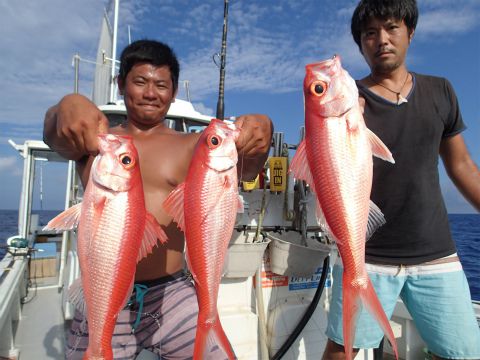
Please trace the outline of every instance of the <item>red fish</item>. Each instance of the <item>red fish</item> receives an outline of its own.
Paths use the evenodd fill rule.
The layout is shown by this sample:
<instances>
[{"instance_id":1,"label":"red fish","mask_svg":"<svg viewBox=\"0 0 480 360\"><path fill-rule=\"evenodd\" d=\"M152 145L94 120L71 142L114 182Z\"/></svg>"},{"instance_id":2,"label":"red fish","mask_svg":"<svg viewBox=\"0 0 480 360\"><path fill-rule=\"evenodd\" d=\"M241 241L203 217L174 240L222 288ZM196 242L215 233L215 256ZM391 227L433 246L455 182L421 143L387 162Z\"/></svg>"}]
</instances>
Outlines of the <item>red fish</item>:
<instances>
[{"instance_id":1,"label":"red fish","mask_svg":"<svg viewBox=\"0 0 480 360\"><path fill-rule=\"evenodd\" d=\"M235 355L221 325L217 308L217 299L227 248L234 228L237 210L244 207L239 201L236 164L237 156L235 142L239 132L233 125L229 125L215 118L202 133L196 145L185 182L172 191L163 204L164 207L185 234L187 263L194 279L199 306L199 310L194 350L194 360L205 359L212 345L217 344L231 360Z\"/></svg>"},{"instance_id":2,"label":"red fish","mask_svg":"<svg viewBox=\"0 0 480 360\"><path fill-rule=\"evenodd\" d=\"M152 215L146 211L142 181L137 151L130 136L118 136L110 134L99 135L99 153L93 162L82 202L68 209L49 222L45 229L67 230L73 228L78 224L78 250L81 273L81 283L77 284L83 291L88 322L89 344L84 359L113 359L111 341L117 316L131 295L137 262L149 253L159 240L163 243L167 239L165 233Z\"/></svg>"},{"instance_id":3,"label":"red fish","mask_svg":"<svg viewBox=\"0 0 480 360\"><path fill-rule=\"evenodd\" d=\"M317 200L317 216L328 232L336 241L344 268L342 284L343 294L343 327L344 345L347 359L351 359L355 333L355 324L361 302L377 320L390 341L398 359L396 343L391 327L368 276L365 265L365 241L385 220L380 210L370 199L373 168L372 154L394 164L392 154L378 137L366 127L358 101L358 90L354 81L342 67L338 55L332 59L307 65L304 83L305 113L305 139L301 142L291 163L290 170L296 178L305 180L316 194Z\"/></svg>"}]
</instances>

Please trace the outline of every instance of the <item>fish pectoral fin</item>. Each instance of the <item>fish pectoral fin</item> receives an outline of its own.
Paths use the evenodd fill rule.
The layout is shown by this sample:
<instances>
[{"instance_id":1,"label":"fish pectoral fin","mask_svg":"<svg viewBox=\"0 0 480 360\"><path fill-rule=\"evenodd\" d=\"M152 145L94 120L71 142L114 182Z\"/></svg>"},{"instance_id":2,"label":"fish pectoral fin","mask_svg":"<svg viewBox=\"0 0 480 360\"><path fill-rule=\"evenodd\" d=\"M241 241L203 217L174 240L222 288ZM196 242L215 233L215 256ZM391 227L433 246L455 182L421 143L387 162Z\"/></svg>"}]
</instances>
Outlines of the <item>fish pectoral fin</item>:
<instances>
[{"instance_id":1,"label":"fish pectoral fin","mask_svg":"<svg viewBox=\"0 0 480 360\"><path fill-rule=\"evenodd\" d=\"M370 208L367 226L366 240L368 241L375 231L380 227L386 223L383 213L373 201L370 201Z\"/></svg>"},{"instance_id":2,"label":"fish pectoral fin","mask_svg":"<svg viewBox=\"0 0 480 360\"><path fill-rule=\"evenodd\" d=\"M292 160L289 167L289 171L293 174L296 179L304 180L308 184L310 185L311 189L315 192L313 177L309 166L308 161L306 150L306 141L302 140L298 147Z\"/></svg>"},{"instance_id":3,"label":"fish pectoral fin","mask_svg":"<svg viewBox=\"0 0 480 360\"><path fill-rule=\"evenodd\" d=\"M393 164L395 163L392 153L390 151L377 135L367 128L367 132L369 141L371 145L373 155L381 159L389 162Z\"/></svg>"},{"instance_id":4,"label":"fish pectoral fin","mask_svg":"<svg viewBox=\"0 0 480 360\"><path fill-rule=\"evenodd\" d=\"M86 302L84 298L83 286L82 285L81 278L77 278L71 285L68 290L68 294L67 295L68 300L79 312L85 316L87 315L87 306Z\"/></svg>"},{"instance_id":5,"label":"fish pectoral fin","mask_svg":"<svg viewBox=\"0 0 480 360\"><path fill-rule=\"evenodd\" d=\"M138 262L152 252L153 247L157 245L159 240L161 244L167 242L167 237L164 231L159 224L156 219L151 213L147 212L146 217L145 228L143 237L137 258L137 262Z\"/></svg>"},{"instance_id":6,"label":"fish pectoral fin","mask_svg":"<svg viewBox=\"0 0 480 360\"><path fill-rule=\"evenodd\" d=\"M244 213L244 203L243 196L239 194L238 196L237 209L237 213Z\"/></svg>"},{"instance_id":7,"label":"fish pectoral fin","mask_svg":"<svg viewBox=\"0 0 480 360\"><path fill-rule=\"evenodd\" d=\"M168 196L163 203L163 207L167 213L171 216L176 223L180 230L185 231L184 206L184 197L185 183L182 183L173 190Z\"/></svg>"},{"instance_id":8,"label":"fish pectoral fin","mask_svg":"<svg viewBox=\"0 0 480 360\"><path fill-rule=\"evenodd\" d=\"M58 215L54 218L49 221L47 225L42 230L54 230L58 231L71 230L77 227L79 220L81 212L82 202L69 208Z\"/></svg>"}]
</instances>

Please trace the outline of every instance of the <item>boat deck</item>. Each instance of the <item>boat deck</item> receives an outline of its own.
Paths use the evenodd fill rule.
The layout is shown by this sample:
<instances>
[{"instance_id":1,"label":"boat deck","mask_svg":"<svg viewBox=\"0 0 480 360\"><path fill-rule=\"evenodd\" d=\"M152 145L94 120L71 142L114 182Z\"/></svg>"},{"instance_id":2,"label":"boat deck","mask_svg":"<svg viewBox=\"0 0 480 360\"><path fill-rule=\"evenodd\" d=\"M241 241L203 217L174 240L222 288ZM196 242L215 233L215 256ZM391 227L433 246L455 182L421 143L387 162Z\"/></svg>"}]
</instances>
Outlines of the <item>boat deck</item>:
<instances>
[{"instance_id":1,"label":"boat deck","mask_svg":"<svg viewBox=\"0 0 480 360\"><path fill-rule=\"evenodd\" d=\"M66 325L63 318L61 303L62 295L58 288L53 286L45 287L41 287L39 282L36 287L30 288L27 297L26 302L22 307L22 315L21 319L18 323L16 331L16 346L21 350L20 355L20 359L63 359L64 355L65 333Z\"/></svg>"},{"instance_id":2,"label":"boat deck","mask_svg":"<svg viewBox=\"0 0 480 360\"><path fill-rule=\"evenodd\" d=\"M49 284L56 284L57 278L49 278L37 279L36 287L29 288L28 295L25 303L22 307L22 315L16 326L16 335L15 337L16 347L20 349L20 355L18 360L32 360L65 359L65 350L66 336L70 326L70 321L65 321L62 312L62 293L59 288L54 285ZM153 360L158 359L156 355L146 351L142 351L136 359L139 360Z\"/></svg>"}]
</instances>

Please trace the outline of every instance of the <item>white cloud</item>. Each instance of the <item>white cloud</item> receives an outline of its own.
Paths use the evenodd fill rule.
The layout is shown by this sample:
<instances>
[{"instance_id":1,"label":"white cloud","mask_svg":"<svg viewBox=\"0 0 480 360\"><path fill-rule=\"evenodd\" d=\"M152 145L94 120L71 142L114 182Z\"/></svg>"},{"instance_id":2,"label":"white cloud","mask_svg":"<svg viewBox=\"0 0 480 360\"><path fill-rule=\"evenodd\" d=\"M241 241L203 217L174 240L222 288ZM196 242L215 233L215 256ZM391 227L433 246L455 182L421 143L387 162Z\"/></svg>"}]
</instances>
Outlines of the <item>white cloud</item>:
<instances>
[{"instance_id":1,"label":"white cloud","mask_svg":"<svg viewBox=\"0 0 480 360\"><path fill-rule=\"evenodd\" d=\"M0 157L0 172L9 173L12 175L18 175L21 173L19 165L17 163L17 158L13 156L8 156L10 157Z\"/></svg>"},{"instance_id":2,"label":"white cloud","mask_svg":"<svg viewBox=\"0 0 480 360\"><path fill-rule=\"evenodd\" d=\"M432 36L432 35L437 36L436 40L438 41L440 37L452 38L458 33L468 32L478 25L478 12L470 11L472 9L452 8L448 9L440 9L427 12L419 17L416 36L424 40Z\"/></svg>"}]
</instances>

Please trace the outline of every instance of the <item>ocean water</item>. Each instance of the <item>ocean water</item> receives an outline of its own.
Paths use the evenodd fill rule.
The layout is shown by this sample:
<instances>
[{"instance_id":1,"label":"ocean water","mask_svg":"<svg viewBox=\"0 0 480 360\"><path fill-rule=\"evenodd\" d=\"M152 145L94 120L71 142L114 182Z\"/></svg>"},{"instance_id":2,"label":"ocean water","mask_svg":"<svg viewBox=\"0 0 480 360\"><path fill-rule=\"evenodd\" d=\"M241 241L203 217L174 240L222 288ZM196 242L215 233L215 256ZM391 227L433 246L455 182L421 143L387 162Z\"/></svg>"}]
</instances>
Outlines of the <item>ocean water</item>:
<instances>
[{"instance_id":1,"label":"ocean water","mask_svg":"<svg viewBox=\"0 0 480 360\"><path fill-rule=\"evenodd\" d=\"M480 301L480 266L478 265L480 262L480 214L450 214L449 218L453 237L456 242L458 253L467 277L472 295L472 299ZM11 210L0 210L0 255L0 260L4 256L5 250L1 245L4 244L7 238L18 233L17 226L18 212ZM48 221L61 211L49 210L33 211L33 213L39 214L39 221L40 225L46 225Z\"/></svg>"}]
</instances>

